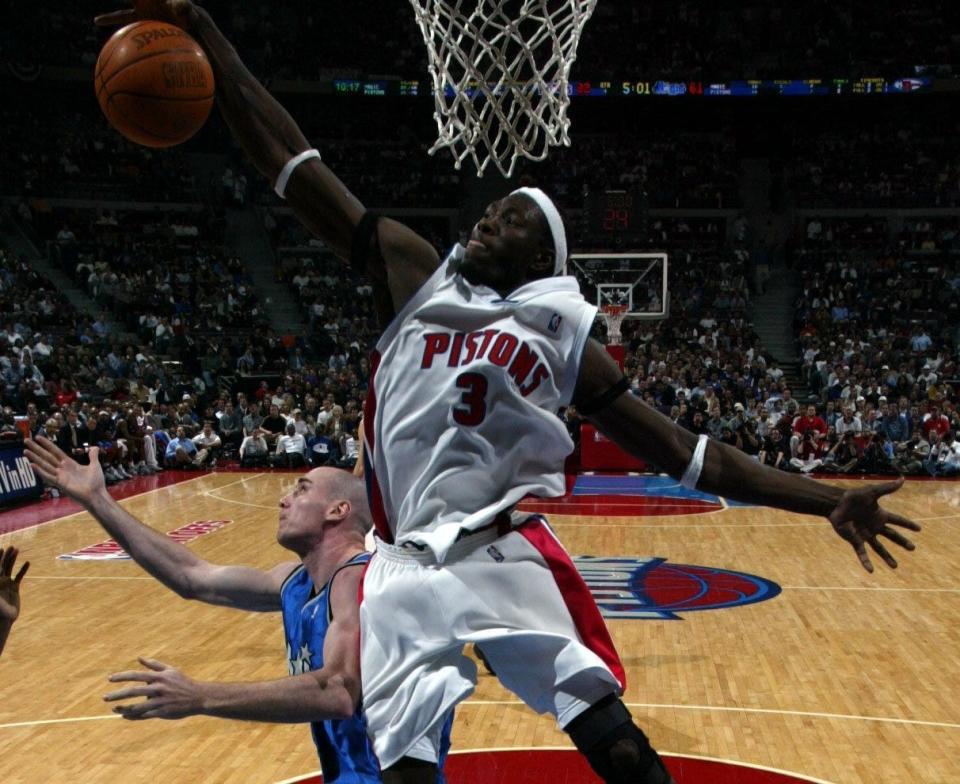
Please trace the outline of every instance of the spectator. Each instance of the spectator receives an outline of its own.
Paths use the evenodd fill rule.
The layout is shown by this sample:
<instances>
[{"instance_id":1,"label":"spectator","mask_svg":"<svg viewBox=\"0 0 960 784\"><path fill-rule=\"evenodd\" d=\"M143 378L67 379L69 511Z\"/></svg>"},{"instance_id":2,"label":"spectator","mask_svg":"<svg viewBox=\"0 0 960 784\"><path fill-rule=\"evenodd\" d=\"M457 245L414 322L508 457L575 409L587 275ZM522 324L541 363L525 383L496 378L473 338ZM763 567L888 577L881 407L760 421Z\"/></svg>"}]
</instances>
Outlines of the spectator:
<instances>
[{"instance_id":1,"label":"spectator","mask_svg":"<svg viewBox=\"0 0 960 784\"><path fill-rule=\"evenodd\" d=\"M801 473L809 473L823 465L821 442L815 435L815 430L804 430L800 438L800 442L795 456L790 458L789 465Z\"/></svg>"},{"instance_id":2,"label":"spectator","mask_svg":"<svg viewBox=\"0 0 960 784\"><path fill-rule=\"evenodd\" d=\"M296 432L295 423L289 423L286 427L285 434L278 438L273 461L274 465L289 468L300 467L306 464L306 442L304 436Z\"/></svg>"},{"instance_id":3,"label":"spectator","mask_svg":"<svg viewBox=\"0 0 960 784\"><path fill-rule=\"evenodd\" d=\"M196 447L196 453L192 461L193 465L198 468L206 466L212 468L216 467L217 457L222 444L220 436L213 430L213 420L206 420L200 433L193 437L192 440Z\"/></svg>"},{"instance_id":4,"label":"spectator","mask_svg":"<svg viewBox=\"0 0 960 784\"><path fill-rule=\"evenodd\" d=\"M186 431L183 426L177 426L175 432L175 437L168 442L165 452L165 460L168 467L175 468L183 468L190 465L194 465L194 459L197 453L197 447L195 443L187 437Z\"/></svg>"},{"instance_id":5,"label":"spectator","mask_svg":"<svg viewBox=\"0 0 960 784\"><path fill-rule=\"evenodd\" d=\"M931 447L927 465L930 475L946 477L960 475L960 443L955 438L953 431L947 431L939 441Z\"/></svg>"},{"instance_id":6,"label":"spectator","mask_svg":"<svg viewBox=\"0 0 960 784\"><path fill-rule=\"evenodd\" d=\"M250 435L245 436L241 444L239 451L241 466L246 467L263 466L267 465L269 453L267 443L262 430L257 428L252 431Z\"/></svg>"},{"instance_id":7,"label":"spectator","mask_svg":"<svg viewBox=\"0 0 960 784\"><path fill-rule=\"evenodd\" d=\"M930 444L924 436L921 430L915 429L908 440L896 445L893 464L898 471L905 474L920 474L924 472L931 450Z\"/></svg>"},{"instance_id":8,"label":"spectator","mask_svg":"<svg viewBox=\"0 0 960 784\"><path fill-rule=\"evenodd\" d=\"M286 432L287 420L280 414L279 405L271 404L269 408L269 414L265 417L260 425L260 429L264 432L269 447L275 446L278 438Z\"/></svg>"}]
</instances>

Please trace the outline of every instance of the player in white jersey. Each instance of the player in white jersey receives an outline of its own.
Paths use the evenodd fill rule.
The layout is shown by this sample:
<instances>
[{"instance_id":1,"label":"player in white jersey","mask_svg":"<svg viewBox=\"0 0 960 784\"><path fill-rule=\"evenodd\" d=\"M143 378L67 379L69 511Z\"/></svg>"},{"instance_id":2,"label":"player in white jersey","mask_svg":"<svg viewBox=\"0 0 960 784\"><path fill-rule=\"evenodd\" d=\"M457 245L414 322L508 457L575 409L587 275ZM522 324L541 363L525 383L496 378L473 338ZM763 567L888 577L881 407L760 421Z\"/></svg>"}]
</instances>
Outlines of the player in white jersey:
<instances>
[{"instance_id":1,"label":"player in white jersey","mask_svg":"<svg viewBox=\"0 0 960 784\"><path fill-rule=\"evenodd\" d=\"M205 12L185 0L142 0L135 4L140 17L166 19L190 30L201 42L215 70L219 108L251 160L298 217L338 255L366 271L374 282L374 300L387 328L378 348L364 424L371 509L381 538L363 584L361 644L364 707L385 782L434 781L439 730L447 709L472 692L477 671L461 652L465 642L479 642L501 680L536 710L551 712L605 781L662 784L671 777L620 700L624 674L598 611L565 552L540 518L509 514L526 491L547 495L562 493L562 458L573 445L554 415L572 400L590 421L624 448L705 491L827 518L870 570L867 544L892 568L897 564L877 536L912 550L914 545L889 526L920 527L879 507L878 498L899 488L898 482L844 490L766 468L731 447L694 436L626 392L629 384L601 345L586 337L594 310L579 297L573 282L555 278L567 255L561 216L541 191L515 192L491 204L474 229L469 243L442 263L428 242L397 221L372 216L324 164L287 113L252 76Z\"/></svg>"}]
</instances>

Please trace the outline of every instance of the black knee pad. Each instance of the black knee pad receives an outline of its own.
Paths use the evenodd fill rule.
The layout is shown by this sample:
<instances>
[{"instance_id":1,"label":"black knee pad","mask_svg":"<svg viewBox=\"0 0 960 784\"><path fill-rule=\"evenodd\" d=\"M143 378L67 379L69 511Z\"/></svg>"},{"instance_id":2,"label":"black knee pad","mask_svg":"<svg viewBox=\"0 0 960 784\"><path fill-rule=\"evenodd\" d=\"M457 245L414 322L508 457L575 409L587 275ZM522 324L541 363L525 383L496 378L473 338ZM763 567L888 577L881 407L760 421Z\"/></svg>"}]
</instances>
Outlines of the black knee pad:
<instances>
[{"instance_id":1,"label":"black knee pad","mask_svg":"<svg viewBox=\"0 0 960 784\"><path fill-rule=\"evenodd\" d=\"M628 710L618 698L612 697L601 701L576 718L566 729L578 749L584 754L594 771L609 784L674 784L669 772L643 732L634 724Z\"/></svg>"}]
</instances>

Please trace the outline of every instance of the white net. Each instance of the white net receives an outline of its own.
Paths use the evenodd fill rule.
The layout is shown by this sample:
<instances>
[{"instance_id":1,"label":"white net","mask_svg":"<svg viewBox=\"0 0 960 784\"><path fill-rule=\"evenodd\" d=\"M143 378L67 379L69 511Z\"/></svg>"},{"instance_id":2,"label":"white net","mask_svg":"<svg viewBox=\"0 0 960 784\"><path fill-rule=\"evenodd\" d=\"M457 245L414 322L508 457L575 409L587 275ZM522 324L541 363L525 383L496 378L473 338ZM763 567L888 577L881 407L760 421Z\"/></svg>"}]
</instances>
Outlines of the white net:
<instances>
[{"instance_id":1,"label":"white net","mask_svg":"<svg viewBox=\"0 0 960 784\"><path fill-rule=\"evenodd\" d=\"M615 305L611 304L602 306L600 312L604 319L607 331L607 337L609 345L621 345L622 337L621 325L627 313L627 306L619 304Z\"/></svg>"},{"instance_id":2,"label":"white net","mask_svg":"<svg viewBox=\"0 0 960 784\"><path fill-rule=\"evenodd\" d=\"M505 177L510 177L519 156L542 161L552 146L569 145L567 109L569 104L568 85L569 75L583 27L593 12L597 0L410 0L426 44L435 100L435 113L439 134L430 154L448 147L459 170L465 157L472 157L480 177L492 160Z\"/></svg>"}]
</instances>

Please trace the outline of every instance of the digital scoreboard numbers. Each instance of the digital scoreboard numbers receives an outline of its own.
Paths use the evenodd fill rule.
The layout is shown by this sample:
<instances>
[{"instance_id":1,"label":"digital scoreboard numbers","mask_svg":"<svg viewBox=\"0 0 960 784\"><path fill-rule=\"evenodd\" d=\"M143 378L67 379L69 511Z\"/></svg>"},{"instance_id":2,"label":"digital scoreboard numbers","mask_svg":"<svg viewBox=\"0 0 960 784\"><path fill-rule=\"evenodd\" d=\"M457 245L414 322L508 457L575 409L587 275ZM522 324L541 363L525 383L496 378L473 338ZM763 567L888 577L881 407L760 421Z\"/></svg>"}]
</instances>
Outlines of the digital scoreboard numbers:
<instances>
[{"instance_id":1,"label":"digital scoreboard numbers","mask_svg":"<svg viewBox=\"0 0 960 784\"><path fill-rule=\"evenodd\" d=\"M588 201L588 215L589 231L593 234L601 234L613 236L632 237L645 232L645 211L641 199L632 192L624 190L607 190L592 195Z\"/></svg>"}]
</instances>

